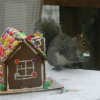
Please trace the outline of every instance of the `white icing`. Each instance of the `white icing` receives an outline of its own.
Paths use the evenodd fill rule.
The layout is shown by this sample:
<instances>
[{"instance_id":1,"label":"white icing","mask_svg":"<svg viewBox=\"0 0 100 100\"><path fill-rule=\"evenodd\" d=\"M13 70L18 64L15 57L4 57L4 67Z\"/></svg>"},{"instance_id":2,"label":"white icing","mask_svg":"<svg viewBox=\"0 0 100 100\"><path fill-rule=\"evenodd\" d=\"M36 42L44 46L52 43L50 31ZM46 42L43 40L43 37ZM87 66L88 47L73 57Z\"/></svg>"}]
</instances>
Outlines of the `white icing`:
<instances>
[{"instance_id":1,"label":"white icing","mask_svg":"<svg viewBox=\"0 0 100 100\"><path fill-rule=\"evenodd\" d=\"M9 59L10 59L14 56L17 51L21 49L21 45L12 55Z\"/></svg>"},{"instance_id":2,"label":"white icing","mask_svg":"<svg viewBox=\"0 0 100 100\"><path fill-rule=\"evenodd\" d=\"M25 68L22 67L22 65L18 65L18 64L16 64L16 73L14 75L15 80L33 79L32 78L36 78L36 77L32 77L32 73L30 75L27 75L27 71L28 69L32 69L34 73L34 69L35 67L34 67L34 63L32 63L33 65L32 67L30 66L30 67L27 67L27 62L32 62L32 60L23 60L23 61L19 61L19 64L21 62L25 63ZM21 70L25 70L25 75L20 75L18 72ZM37 74L37 73L36 73ZM37 76L37 75L36 76Z\"/></svg>"},{"instance_id":3,"label":"white icing","mask_svg":"<svg viewBox=\"0 0 100 100\"><path fill-rule=\"evenodd\" d=\"M31 89L35 89L33 90L40 88L38 89L43 88L44 78L44 71L43 64L41 64L41 73L42 85L41 86L29 88L25 87L23 89L23 87L20 89L9 89L8 77L8 73L7 76L7 87L8 91L16 90L21 91L19 90ZM7 71L8 71L8 70L7 69Z\"/></svg>"},{"instance_id":4,"label":"white icing","mask_svg":"<svg viewBox=\"0 0 100 100\"><path fill-rule=\"evenodd\" d=\"M41 38L40 38L35 41L38 41L40 44L37 46L41 46L42 44L41 40L43 39Z\"/></svg>"},{"instance_id":5,"label":"white icing","mask_svg":"<svg viewBox=\"0 0 100 100\"><path fill-rule=\"evenodd\" d=\"M24 38L24 43L36 54L38 54L27 42Z\"/></svg>"}]
</instances>

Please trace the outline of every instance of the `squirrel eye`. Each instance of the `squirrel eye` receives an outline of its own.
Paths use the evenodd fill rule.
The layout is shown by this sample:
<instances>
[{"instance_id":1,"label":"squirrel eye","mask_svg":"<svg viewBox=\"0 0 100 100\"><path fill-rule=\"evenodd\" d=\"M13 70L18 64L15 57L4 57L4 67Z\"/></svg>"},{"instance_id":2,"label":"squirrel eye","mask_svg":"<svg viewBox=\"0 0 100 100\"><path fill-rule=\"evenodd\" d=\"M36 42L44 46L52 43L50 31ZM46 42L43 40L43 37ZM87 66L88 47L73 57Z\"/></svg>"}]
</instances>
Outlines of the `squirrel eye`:
<instances>
[{"instance_id":1,"label":"squirrel eye","mask_svg":"<svg viewBox=\"0 0 100 100\"><path fill-rule=\"evenodd\" d=\"M85 47L87 45L84 43L82 43L82 47Z\"/></svg>"}]
</instances>

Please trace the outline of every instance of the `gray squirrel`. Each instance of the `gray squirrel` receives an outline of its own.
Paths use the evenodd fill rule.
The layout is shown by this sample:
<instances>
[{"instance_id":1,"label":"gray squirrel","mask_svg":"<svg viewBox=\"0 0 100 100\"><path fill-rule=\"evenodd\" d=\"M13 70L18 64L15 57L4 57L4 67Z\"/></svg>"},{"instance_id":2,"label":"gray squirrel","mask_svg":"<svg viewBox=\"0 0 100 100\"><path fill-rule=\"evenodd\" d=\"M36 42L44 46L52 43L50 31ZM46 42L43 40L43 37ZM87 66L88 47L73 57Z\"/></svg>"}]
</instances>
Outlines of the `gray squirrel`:
<instances>
[{"instance_id":1,"label":"gray squirrel","mask_svg":"<svg viewBox=\"0 0 100 100\"><path fill-rule=\"evenodd\" d=\"M61 26L54 21L55 20L48 18L50 19L41 19L37 21L34 25L33 30L34 32L38 32L43 33L44 38L45 36L46 42L46 51L48 62L50 65L54 66L53 70L57 70L57 71L61 70L61 67L64 66L69 66L73 63L84 62L88 61L90 57L82 58L83 53L86 52L90 53L91 51L91 46L90 42L86 39L84 38L83 34L77 34L77 36L73 38L72 38L65 34L62 34L61 27Z\"/></svg>"}]
</instances>

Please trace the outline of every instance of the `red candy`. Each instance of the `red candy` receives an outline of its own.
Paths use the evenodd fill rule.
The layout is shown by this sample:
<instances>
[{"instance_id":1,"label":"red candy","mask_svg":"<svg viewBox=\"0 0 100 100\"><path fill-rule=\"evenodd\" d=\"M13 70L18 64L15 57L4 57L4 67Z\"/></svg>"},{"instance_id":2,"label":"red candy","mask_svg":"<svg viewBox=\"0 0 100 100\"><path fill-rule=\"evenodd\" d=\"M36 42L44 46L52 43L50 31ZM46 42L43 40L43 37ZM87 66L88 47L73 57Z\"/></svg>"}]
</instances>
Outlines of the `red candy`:
<instances>
[{"instance_id":1,"label":"red candy","mask_svg":"<svg viewBox=\"0 0 100 100\"><path fill-rule=\"evenodd\" d=\"M9 42L11 44L14 42L15 38L11 38Z\"/></svg>"},{"instance_id":2,"label":"red candy","mask_svg":"<svg viewBox=\"0 0 100 100\"><path fill-rule=\"evenodd\" d=\"M22 30L20 30L18 31L22 33Z\"/></svg>"},{"instance_id":3,"label":"red candy","mask_svg":"<svg viewBox=\"0 0 100 100\"><path fill-rule=\"evenodd\" d=\"M2 49L3 52L5 52L5 49Z\"/></svg>"},{"instance_id":4,"label":"red candy","mask_svg":"<svg viewBox=\"0 0 100 100\"><path fill-rule=\"evenodd\" d=\"M33 72L32 75L32 77L36 77L36 72Z\"/></svg>"},{"instance_id":5,"label":"red candy","mask_svg":"<svg viewBox=\"0 0 100 100\"><path fill-rule=\"evenodd\" d=\"M4 55L5 54L1 53L1 57L4 57Z\"/></svg>"},{"instance_id":6,"label":"red candy","mask_svg":"<svg viewBox=\"0 0 100 100\"><path fill-rule=\"evenodd\" d=\"M5 34L2 38L4 40L7 36L8 38L8 34Z\"/></svg>"},{"instance_id":7,"label":"red candy","mask_svg":"<svg viewBox=\"0 0 100 100\"><path fill-rule=\"evenodd\" d=\"M10 45L8 46L9 50L12 46Z\"/></svg>"},{"instance_id":8,"label":"red candy","mask_svg":"<svg viewBox=\"0 0 100 100\"><path fill-rule=\"evenodd\" d=\"M2 73L0 73L0 76L2 76Z\"/></svg>"},{"instance_id":9,"label":"red candy","mask_svg":"<svg viewBox=\"0 0 100 100\"><path fill-rule=\"evenodd\" d=\"M32 38L33 37L26 36L28 40L31 40Z\"/></svg>"},{"instance_id":10,"label":"red candy","mask_svg":"<svg viewBox=\"0 0 100 100\"><path fill-rule=\"evenodd\" d=\"M18 64L19 63L19 59L15 59L15 63Z\"/></svg>"},{"instance_id":11,"label":"red candy","mask_svg":"<svg viewBox=\"0 0 100 100\"><path fill-rule=\"evenodd\" d=\"M11 35L14 33L11 31L8 33Z\"/></svg>"},{"instance_id":12,"label":"red candy","mask_svg":"<svg viewBox=\"0 0 100 100\"><path fill-rule=\"evenodd\" d=\"M0 81L1 84L3 82L1 81Z\"/></svg>"}]
</instances>

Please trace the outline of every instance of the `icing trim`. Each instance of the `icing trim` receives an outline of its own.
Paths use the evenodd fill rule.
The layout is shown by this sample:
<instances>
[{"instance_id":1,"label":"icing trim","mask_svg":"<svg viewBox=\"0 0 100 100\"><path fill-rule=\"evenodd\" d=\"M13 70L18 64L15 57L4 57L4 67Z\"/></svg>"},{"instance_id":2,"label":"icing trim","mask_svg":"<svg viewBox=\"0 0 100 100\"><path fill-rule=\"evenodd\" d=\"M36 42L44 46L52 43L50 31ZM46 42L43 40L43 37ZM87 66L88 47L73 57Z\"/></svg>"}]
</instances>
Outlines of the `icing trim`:
<instances>
[{"instance_id":1,"label":"icing trim","mask_svg":"<svg viewBox=\"0 0 100 100\"><path fill-rule=\"evenodd\" d=\"M9 59L11 59L17 51L21 49L21 45L12 55Z\"/></svg>"},{"instance_id":2,"label":"icing trim","mask_svg":"<svg viewBox=\"0 0 100 100\"><path fill-rule=\"evenodd\" d=\"M24 42L35 54L39 54L34 50L36 49L34 49L29 45L25 39L24 38Z\"/></svg>"}]
</instances>

